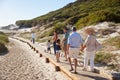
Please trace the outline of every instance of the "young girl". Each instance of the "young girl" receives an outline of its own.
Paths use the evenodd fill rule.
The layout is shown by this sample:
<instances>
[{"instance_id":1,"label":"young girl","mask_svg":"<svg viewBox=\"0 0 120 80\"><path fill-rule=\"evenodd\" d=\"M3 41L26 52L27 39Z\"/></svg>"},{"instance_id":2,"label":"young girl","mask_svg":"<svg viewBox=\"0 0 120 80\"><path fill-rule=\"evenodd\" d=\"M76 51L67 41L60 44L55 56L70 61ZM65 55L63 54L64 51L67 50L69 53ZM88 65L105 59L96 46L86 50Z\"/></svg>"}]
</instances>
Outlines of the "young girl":
<instances>
[{"instance_id":1,"label":"young girl","mask_svg":"<svg viewBox=\"0 0 120 80\"><path fill-rule=\"evenodd\" d=\"M60 62L59 58L60 58L61 47L60 40L61 39L57 39L56 44L56 58L57 62Z\"/></svg>"},{"instance_id":2,"label":"young girl","mask_svg":"<svg viewBox=\"0 0 120 80\"><path fill-rule=\"evenodd\" d=\"M47 47L47 53L50 53L51 55L51 50L50 46L51 44L49 39L46 45Z\"/></svg>"}]
</instances>

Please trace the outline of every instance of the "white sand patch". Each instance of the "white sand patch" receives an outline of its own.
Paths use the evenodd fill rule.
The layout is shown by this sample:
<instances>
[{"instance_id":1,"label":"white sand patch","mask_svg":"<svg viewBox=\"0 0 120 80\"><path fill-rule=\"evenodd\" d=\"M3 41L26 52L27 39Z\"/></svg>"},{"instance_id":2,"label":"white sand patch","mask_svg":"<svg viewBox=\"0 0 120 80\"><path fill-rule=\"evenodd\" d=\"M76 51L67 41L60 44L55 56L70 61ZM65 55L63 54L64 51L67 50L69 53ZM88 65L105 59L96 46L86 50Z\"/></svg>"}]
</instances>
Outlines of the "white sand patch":
<instances>
[{"instance_id":1,"label":"white sand patch","mask_svg":"<svg viewBox=\"0 0 120 80\"><path fill-rule=\"evenodd\" d=\"M3 56L0 56L0 80L69 80L63 73L59 72L55 72L55 70L54 65L53 65L50 63L45 63L45 59L44 57L40 58L39 55L40 54L37 54L26 44L16 40L11 40L15 45L10 49L9 53Z\"/></svg>"},{"instance_id":2,"label":"white sand patch","mask_svg":"<svg viewBox=\"0 0 120 80\"><path fill-rule=\"evenodd\" d=\"M112 53L117 54L117 53L120 54L120 50L115 50L117 51L112 51Z\"/></svg>"},{"instance_id":3,"label":"white sand patch","mask_svg":"<svg viewBox=\"0 0 120 80\"><path fill-rule=\"evenodd\" d=\"M120 36L120 34L117 32L110 34L110 38L117 37L115 36Z\"/></svg>"}]
</instances>

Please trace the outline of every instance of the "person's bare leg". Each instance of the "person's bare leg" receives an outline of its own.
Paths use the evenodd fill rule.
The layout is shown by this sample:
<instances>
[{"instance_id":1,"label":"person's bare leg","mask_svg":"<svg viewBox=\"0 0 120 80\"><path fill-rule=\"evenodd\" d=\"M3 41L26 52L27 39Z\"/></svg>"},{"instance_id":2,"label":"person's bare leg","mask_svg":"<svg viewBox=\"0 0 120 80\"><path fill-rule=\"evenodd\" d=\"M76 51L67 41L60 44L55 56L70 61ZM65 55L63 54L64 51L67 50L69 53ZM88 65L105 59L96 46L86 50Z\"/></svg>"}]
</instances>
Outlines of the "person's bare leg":
<instances>
[{"instance_id":1,"label":"person's bare leg","mask_svg":"<svg viewBox=\"0 0 120 80\"><path fill-rule=\"evenodd\" d=\"M58 63L58 53L56 53L56 60Z\"/></svg>"},{"instance_id":2,"label":"person's bare leg","mask_svg":"<svg viewBox=\"0 0 120 80\"><path fill-rule=\"evenodd\" d=\"M64 48L65 58L67 62L67 45L65 45Z\"/></svg>"},{"instance_id":3,"label":"person's bare leg","mask_svg":"<svg viewBox=\"0 0 120 80\"><path fill-rule=\"evenodd\" d=\"M75 69L75 73L77 73L76 69L77 71L77 59L74 59L74 61L75 65L74 63Z\"/></svg>"},{"instance_id":4,"label":"person's bare leg","mask_svg":"<svg viewBox=\"0 0 120 80\"><path fill-rule=\"evenodd\" d=\"M60 53L58 53L58 62L60 62Z\"/></svg>"},{"instance_id":5,"label":"person's bare leg","mask_svg":"<svg viewBox=\"0 0 120 80\"><path fill-rule=\"evenodd\" d=\"M71 58L70 57L68 58L70 65L71 68L70 71L74 70L73 69L71 62Z\"/></svg>"}]
</instances>

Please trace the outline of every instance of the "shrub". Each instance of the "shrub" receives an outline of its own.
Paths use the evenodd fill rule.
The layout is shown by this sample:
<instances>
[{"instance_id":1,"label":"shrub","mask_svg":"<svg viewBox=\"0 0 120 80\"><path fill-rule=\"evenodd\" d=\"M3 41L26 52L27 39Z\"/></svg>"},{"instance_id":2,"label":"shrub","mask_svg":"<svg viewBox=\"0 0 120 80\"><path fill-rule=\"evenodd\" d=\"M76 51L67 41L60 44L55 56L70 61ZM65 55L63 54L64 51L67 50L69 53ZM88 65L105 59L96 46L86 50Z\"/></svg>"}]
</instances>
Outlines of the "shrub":
<instances>
[{"instance_id":1,"label":"shrub","mask_svg":"<svg viewBox=\"0 0 120 80\"><path fill-rule=\"evenodd\" d=\"M7 47L4 45L7 44L9 42L8 38L4 33L0 32L0 53L3 52L7 51Z\"/></svg>"},{"instance_id":2,"label":"shrub","mask_svg":"<svg viewBox=\"0 0 120 80\"><path fill-rule=\"evenodd\" d=\"M4 52L8 51L7 46L6 48L5 44L0 42L0 53L3 52Z\"/></svg>"},{"instance_id":3,"label":"shrub","mask_svg":"<svg viewBox=\"0 0 120 80\"><path fill-rule=\"evenodd\" d=\"M96 52L95 59L95 63L106 64L110 62L111 62L113 56L114 55L110 53L98 52L97 54Z\"/></svg>"},{"instance_id":4,"label":"shrub","mask_svg":"<svg viewBox=\"0 0 120 80\"><path fill-rule=\"evenodd\" d=\"M53 29L53 30L57 31L58 34L62 34L63 33L63 29L65 26L65 24L60 22L56 24L55 25Z\"/></svg>"},{"instance_id":5,"label":"shrub","mask_svg":"<svg viewBox=\"0 0 120 80\"><path fill-rule=\"evenodd\" d=\"M104 44L111 46L114 46L118 49L120 49L120 36L116 36L118 37L111 38L105 41Z\"/></svg>"},{"instance_id":6,"label":"shrub","mask_svg":"<svg viewBox=\"0 0 120 80\"><path fill-rule=\"evenodd\" d=\"M79 19L77 23L76 22L76 27L77 25L79 29L82 27L95 24L101 22L108 21L119 22L120 20L120 13L119 15L118 10L114 9L108 9L110 8L102 10L101 10L93 12L94 13L89 13L89 15L85 17ZM113 11L113 12L112 13L112 11Z\"/></svg>"},{"instance_id":7,"label":"shrub","mask_svg":"<svg viewBox=\"0 0 120 80\"><path fill-rule=\"evenodd\" d=\"M4 44L9 42L8 37L4 34L0 34L0 42L4 43Z\"/></svg>"}]
</instances>

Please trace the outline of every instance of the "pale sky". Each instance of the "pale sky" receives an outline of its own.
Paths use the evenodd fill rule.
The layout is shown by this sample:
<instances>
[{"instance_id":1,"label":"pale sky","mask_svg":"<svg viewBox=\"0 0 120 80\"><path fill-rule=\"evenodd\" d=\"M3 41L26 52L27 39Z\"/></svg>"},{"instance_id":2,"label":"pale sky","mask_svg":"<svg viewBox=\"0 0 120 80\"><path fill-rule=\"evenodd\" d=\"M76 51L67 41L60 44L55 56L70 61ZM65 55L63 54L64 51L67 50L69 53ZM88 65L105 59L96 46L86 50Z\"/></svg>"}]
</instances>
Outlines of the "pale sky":
<instances>
[{"instance_id":1,"label":"pale sky","mask_svg":"<svg viewBox=\"0 0 120 80\"><path fill-rule=\"evenodd\" d=\"M55 10L63 7L67 4L71 2L77 1L75 0L0 0L0 26L5 26L10 24L14 24L16 21L17 20L24 20L31 19L37 17L41 15L43 15L51 11L54 11Z\"/></svg>"}]
</instances>

